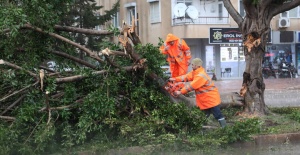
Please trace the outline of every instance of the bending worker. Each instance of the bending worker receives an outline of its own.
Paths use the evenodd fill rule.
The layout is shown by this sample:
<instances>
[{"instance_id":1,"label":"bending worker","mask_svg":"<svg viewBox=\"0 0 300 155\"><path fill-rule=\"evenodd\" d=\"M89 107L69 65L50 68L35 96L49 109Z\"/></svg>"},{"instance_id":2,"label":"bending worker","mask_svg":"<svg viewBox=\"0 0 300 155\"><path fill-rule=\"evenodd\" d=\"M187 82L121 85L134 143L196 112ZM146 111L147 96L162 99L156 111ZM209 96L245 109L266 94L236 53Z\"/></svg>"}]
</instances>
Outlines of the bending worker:
<instances>
[{"instance_id":1,"label":"bending worker","mask_svg":"<svg viewBox=\"0 0 300 155\"><path fill-rule=\"evenodd\" d=\"M167 60L169 64L170 67L171 77L175 77L186 74L188 70L188 67L190 63L191 55L190 49L186 43L183 39L180 39L176 36L172 34L168 34L166 40L165 39L165 44L160 47L161 53L165 55L167 55Z\"/></svg>"},{"instance_id":2,"label":"bending worker","mask_svg":"<svg viewBox=\"0 0 300 155\"><path fill-rule=\"evenodd\" d=\"M179 91L175 91L175 95L185 94L193 90L195 91L196 97L196 104L200 109L204 111L207 117L209 117L211 113L219 122L222 128L226 126L226 121L224 117L221 112L219 105L220 105L221 101L220 95L218 90L211 79L206 73L204 68L202 66L202 60L198 58L196 58L192 60L192 71L185 75L173 78L173 77L169 79L170 81L183 82L187 82L191 81L190 83L186 85Z\"/></svg>"}]
</instances>

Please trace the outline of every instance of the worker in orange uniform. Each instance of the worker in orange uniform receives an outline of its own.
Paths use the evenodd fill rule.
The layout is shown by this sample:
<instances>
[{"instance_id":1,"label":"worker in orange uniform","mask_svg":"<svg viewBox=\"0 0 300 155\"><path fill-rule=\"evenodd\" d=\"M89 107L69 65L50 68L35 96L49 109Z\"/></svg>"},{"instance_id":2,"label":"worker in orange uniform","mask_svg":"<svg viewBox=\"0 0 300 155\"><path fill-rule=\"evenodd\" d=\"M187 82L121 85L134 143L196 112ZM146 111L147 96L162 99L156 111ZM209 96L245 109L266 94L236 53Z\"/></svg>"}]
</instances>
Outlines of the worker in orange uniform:
<instances>
[{"instance_id":1,"label":"worker in orange uniform","mask_svg":"<svg viewBox=\"0 0 300 155\"><path fill-rule=\"evenodd\" d=\"M196 99L196 104L200 109L204 111L207 117L209 117L211 113L212 114L213 114L215 118L219 121L219 123L222 128L226 126L226 121L222 114L219 106L221 102L221 100L219 92L212 80L207 74L202 66L202 60L198 58L196 58L192 60L192 71L185 75L180 76L168 79L171 81L182 82L189 82L190 80L190 83L186 85L179 91L175 91L174 94L176 95L185 94L189 92L194 90L195 91Z\"/></svg>"},{"instance_id":2,"label":"worker in orange uniform","mask_svg":"<svg viewBox=\"0 0 300 155\"><path fill-rule=\"evenodd\" d=\"M183 39L180 39L176 36L172 34L168 34L164 44L160 48L161 53L165 55L167 55L167 60L169 64L171 73L171 77L175 77L186 74L188 71L188 67L190 63L191 55L190 49L189 47Z\"/></svg>"}]
</instances>

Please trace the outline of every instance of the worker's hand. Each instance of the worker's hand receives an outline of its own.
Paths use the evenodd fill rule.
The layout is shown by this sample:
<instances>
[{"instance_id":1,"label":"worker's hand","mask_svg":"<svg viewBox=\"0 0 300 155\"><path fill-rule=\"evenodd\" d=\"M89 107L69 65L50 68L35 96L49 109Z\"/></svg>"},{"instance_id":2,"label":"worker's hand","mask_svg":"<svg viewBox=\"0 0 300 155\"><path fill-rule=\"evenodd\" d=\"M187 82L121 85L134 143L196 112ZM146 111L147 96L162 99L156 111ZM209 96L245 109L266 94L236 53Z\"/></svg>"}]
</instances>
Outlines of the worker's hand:
<instances>
[{"instance_id":1,"label":"worker's hand","mask_svg":"<svg viewBox=\"0 0 300 155\"><path fill-rule=\"evenodd\" d=\"M180 95L182 93L179 91L175 91L174 94L176 96Z\"/></svg>"},{"instance_id":2,"label":"worker's hand","mask_svg":"<svg viewBox=\"0 0 300 155\"><path fill-rule=\"evenodd\" d=\"M175 81L175 78L169 78L169 81Z\"/></svg>"},{"instance_id":3,"label":"worker's hand","mask_svg":"<svg viewBox=\"0 0 300 155\"><path fill-rule=\"evenodd\" d=\"M188 67L190 64L190 60L188 60L187 63Z\"/></svg>"},{"instance_id":4,"label":"worker's hand","mask_svg":"<svg viewBox=\"0 0 300 155\"><path fill-rule=\"evenodd\" d=\"M169 45L165 46L164 50L166 51L169 50L169 46L167 46Z\"/></svg>"}]
</instances>

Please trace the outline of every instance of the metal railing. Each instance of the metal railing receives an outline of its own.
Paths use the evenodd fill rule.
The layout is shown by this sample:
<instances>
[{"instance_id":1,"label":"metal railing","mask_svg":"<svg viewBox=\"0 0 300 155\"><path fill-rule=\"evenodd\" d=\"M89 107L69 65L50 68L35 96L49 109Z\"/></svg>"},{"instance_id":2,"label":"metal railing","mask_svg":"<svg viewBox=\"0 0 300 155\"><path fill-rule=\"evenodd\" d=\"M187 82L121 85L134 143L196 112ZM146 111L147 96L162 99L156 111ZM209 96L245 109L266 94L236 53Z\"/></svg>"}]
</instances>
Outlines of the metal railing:
<instances>
[{"instance_id":1,"label":"metal railing","mask_svg":"<svg viewBox=\"0 0 300 155\"><path fill-rule=\"evenodd\" d=\"M225 17L199 17L196 19L192 19L188 17L179 17L173 18L173 25L191 24L229 24L229 16Z\"/></svg>"}]
</instances>

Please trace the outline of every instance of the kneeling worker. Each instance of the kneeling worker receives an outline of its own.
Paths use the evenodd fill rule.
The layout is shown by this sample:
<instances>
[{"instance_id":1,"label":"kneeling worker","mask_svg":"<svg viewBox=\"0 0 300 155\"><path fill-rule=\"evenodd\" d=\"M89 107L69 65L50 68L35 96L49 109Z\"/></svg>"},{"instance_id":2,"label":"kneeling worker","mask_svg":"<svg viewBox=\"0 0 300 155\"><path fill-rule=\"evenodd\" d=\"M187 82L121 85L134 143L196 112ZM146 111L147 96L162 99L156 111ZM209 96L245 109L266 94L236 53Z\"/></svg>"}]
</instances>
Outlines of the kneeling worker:
<instances>
[{"instance_id":1,"label":"kneeling worker","mask_svg":"<svg viewBox=\"0 0 300 155\"><path fill-rule=\"evenodd\" d=\"M192 60L192 71L184 75L168 79L171 81L182 82L187 82L191 81L190 83L185 85L180 91L175 91L175 95L185 94L189 92L194 90L195 91L196 99L196 103L199 108L204 111L207 117L209 117L211 113L212 113L215 118L219 121L220 125L222 128L226 126L226 121L222 114L219 106L221 102L221 100L220 95L218 90L211 79L206 73L204 68L202 66L202 60L198 58L196 58Z\"/></svg>"}]
</instances>

